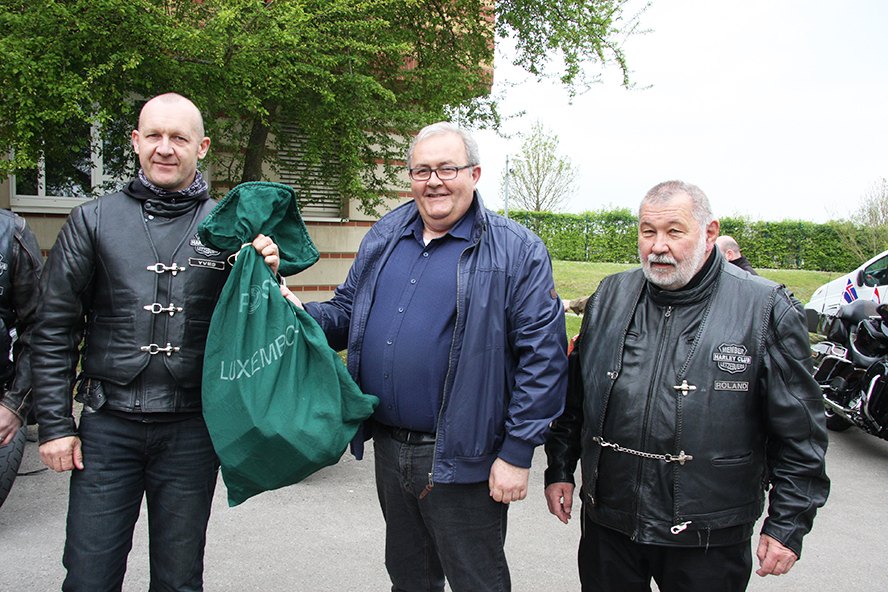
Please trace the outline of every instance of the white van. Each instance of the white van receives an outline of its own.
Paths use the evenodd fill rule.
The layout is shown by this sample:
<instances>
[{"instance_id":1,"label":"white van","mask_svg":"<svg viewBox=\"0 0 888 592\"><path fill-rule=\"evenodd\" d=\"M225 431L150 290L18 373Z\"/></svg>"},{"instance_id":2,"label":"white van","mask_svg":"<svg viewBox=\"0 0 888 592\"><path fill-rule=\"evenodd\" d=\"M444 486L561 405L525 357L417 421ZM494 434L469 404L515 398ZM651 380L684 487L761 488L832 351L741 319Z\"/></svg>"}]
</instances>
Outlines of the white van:
<instances>
[{"instance_id":1,"label":"white van","mask_svg":"<svg viewBox=\"0 0 888 592\"><path fill-rule=\"evenodd\" d=\"M869 300L878 304L884 301L888 302L888 250L872 258L853 271L822 286L815 291L805 309L809 331L815 332L819 315L823 313L832 314L842 305L861 299Z\"/></svg>"}]
</instances>

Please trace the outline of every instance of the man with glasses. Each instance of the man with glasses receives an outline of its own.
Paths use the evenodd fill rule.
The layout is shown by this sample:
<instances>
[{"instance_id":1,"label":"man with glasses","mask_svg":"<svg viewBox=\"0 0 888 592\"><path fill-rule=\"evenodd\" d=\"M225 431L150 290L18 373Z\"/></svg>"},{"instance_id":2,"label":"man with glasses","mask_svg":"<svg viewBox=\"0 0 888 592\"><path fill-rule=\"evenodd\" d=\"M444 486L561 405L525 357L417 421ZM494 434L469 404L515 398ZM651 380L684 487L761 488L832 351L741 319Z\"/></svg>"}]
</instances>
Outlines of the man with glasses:
<instances>
[{"instance_id":1,"label":"man with glasses","mask_svg":"<svg viewBox=\"0 0 888 592\"><path fill-rule=\"evenodd\" d=\"M374 437L378 496L386 522L386 564L395 591L444 591L445 576L454 592L510 591L510 577L503 549L508 503L525 498L533 449L544 442L549 424L562 411L566 389L566 342L563 307L556 293L548 253L541 240L521 225L486 210L475 187L481 174L477 144L467 132L443 121L420 130L407 154L413 200L381 218L367 234L347 278L329 302L305 304L305 309L320 323L334 349L348 348L348 370L365 392L379 397L380 405L353 445L360 458L364 438Z\"/></svg>"}]
</instances>

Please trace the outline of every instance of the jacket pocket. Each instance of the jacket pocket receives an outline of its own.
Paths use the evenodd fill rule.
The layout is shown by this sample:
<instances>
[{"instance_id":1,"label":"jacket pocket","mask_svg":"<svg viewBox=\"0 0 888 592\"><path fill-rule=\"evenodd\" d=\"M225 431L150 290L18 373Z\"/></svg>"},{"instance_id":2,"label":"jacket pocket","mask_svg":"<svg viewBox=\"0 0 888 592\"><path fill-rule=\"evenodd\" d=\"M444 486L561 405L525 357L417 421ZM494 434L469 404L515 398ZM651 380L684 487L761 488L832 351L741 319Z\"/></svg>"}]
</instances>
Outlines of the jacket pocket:
<instances>
[{"instance_id":1,"label":"jacket pocket","mask_svg":"<svg viewBox=\"0 0 888 592\"><path fill-rule=\"evenodd\" d=\"M753 455L751 450L747 453L737 456L713 458L711 461L712 467L722 467L737 466L751 463Z\"/></svg>"}]
</instances>

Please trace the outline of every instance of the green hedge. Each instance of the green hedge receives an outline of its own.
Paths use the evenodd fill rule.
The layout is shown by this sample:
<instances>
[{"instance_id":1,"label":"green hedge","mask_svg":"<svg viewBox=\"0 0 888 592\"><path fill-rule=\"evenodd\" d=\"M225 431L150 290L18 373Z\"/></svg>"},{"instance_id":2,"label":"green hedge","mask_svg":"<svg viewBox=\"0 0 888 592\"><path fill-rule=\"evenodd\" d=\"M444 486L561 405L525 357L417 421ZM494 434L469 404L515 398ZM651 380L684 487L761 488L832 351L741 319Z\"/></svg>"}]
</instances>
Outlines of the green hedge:
<instances>
[{"instance_id":1,"label":"green hedge","mask_svg":"<svg viewBox=\"0 0 888 592\"><path fill-rule=\"evenodd\" d=\"M721 233L733 236L740 245L743 253L754 267L778 269L798 269L840 272L844 273L852 270L862 263L857 256L842 247L833 223L818 224L813 222L786 220L778 222L749 221L743 218L720 218ZM582 214L559 214L543 212L510 211L510 217L532 230L544 240L553 259L573 261L638 263L637 244L637 216L628 209L590 211Z\"/></svg>"}]
</instances>

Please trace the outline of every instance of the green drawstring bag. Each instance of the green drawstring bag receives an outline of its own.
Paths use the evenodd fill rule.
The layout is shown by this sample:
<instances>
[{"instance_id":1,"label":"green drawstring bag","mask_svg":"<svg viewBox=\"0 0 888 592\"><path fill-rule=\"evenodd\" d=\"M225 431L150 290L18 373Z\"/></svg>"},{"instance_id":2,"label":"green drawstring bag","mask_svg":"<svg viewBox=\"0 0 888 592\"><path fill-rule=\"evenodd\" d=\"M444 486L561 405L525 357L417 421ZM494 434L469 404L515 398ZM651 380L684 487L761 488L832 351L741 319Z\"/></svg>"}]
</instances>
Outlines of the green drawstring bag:
<instances>
[{"instance_id":1,"label":"green drawstring bag","mask_svg":"<svg viewBox=\"0 0 888 592\"><path fill-rule=\"evenodd\" d=\"M314 319L282 296L273 272L250 244L259 232L273 238L280 249L280 273L286 277L304 270L318 260L318 253L309 236L298 210L295 191L286 186L273 183L245 183L232 190L200 225L198 232L202 243L216 249L239 252L212 316L205 356L202 389L203 413L220 463L231 507L259 493L294 484L320 469L338 461L363 420L369 417L379 399L362 393L347 372L338 354L329 347L324 334Z\"/></svg>"}]
</instances>

